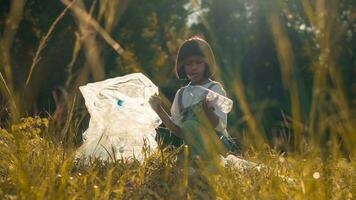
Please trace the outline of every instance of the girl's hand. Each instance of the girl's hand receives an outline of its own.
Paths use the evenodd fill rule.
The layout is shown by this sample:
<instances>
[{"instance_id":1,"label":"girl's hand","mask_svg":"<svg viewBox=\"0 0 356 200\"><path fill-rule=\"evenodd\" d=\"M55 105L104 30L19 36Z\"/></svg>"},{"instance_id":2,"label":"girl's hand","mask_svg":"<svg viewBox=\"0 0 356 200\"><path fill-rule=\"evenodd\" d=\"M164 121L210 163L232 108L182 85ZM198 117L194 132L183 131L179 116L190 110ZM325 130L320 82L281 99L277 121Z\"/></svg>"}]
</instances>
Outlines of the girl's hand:
<instances>
[{"instance_id":1,"label":"girl's hand","mask_svg":"<svg viewBox=\"0 0 356 200\"><path fill-rule=\"evenodd\" d=\"M202 104L203 109L209 120L210 120L211 124L214 128L218 126L219 122L219 119L217 115L215 114L214 109L214 108L211 102L207 101L207 97L206 95L203 99Z\"/></svg>"},{"instance_id":2,"label":"girl's hand","mask_svg":"<svg viewBox=\"0 0 356 200\"><path fill-rule=\"evenodd\" d=\"M206 95L203 97L202 104L204 111L207 111L205 112L209 111L213 111L214 109L215 108L211 105L210 104L210 103L207 99L207 95Z\"/></svg>"},{"instance_id":3,"label":"girl's hand","mask_svg":"<svg viewBox=\"0 0 356 200\"><path fill-rule=\"evenodd\" d=\"M161 100L159 96L160 95L152 95L149 100L149 102L153 110L157 111L161 106Z\"/></svg>"}]
</instances>

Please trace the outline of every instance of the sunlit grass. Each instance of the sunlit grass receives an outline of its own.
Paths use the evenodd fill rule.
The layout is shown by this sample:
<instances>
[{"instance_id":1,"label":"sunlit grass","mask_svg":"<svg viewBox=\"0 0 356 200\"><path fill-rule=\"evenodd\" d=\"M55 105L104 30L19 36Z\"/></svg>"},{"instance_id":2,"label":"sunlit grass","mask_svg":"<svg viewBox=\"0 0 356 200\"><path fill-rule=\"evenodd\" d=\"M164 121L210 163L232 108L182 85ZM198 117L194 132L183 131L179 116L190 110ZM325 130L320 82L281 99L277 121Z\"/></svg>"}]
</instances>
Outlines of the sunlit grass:
<instances>
[{"instance_id":1,"label":"sunlit grass","mask_svg":"<svg viewBox=\"0 0 356 200\"><path fill-rule=\"evenodd\" d=\"M20 123L12 126L10 131L1 130L1 141L0 145L1 157L0 168L1 172L0 183L0 196L5 199L79 199L111 199L115 198L134 199L180 199L185 196L195 199L213 199L217 198L228 199L245 199L249 198L266 199L302 199L306 198L327 199L352 199L354 194L353 187L356 176L356 170L346 158L329 156L325 160L310 154L302 156L287 156L267 147L262 151L247 150L242 156L246 159L269 167L258 170L252 168L242 171L230 165L217 172L211 171L207 168L198 165L194 167L176 161L177 150L171 150L147 152L147 156L142 164L134 160L125 160L119 159L114 162L108 162L96 160L89 162L76 161L73 156L75 149L63 149L62 145L58 144L47 138L50 123L47 119L35 118L26 118ZM280 177L288 177L294 180L289 181Z\"/></svg>"}]
</instances>

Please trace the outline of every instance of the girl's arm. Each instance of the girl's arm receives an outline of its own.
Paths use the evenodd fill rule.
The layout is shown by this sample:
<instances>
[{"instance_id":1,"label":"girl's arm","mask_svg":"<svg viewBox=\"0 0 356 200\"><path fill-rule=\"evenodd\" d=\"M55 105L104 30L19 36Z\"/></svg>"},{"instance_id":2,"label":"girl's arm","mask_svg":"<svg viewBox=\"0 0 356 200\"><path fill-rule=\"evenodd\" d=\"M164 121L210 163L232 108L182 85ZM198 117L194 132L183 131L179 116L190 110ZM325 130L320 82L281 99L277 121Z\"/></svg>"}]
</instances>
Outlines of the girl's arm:
<instances>
[{"instance_id":1,"label":"girl's arm","mask_svg":"<svg viewBox=\"0 0 356 200\"><path fill-rule=\"evenodd\" d=\"M161 101L158 95L154 96L152 96L149 101L150 104L152 108L158 115L161 119L163 123L172 133L178 137L182 138L181 130L179 126L175 125L170 118L167 112L163 109L161 105Z\"/></svg>"},{"instance_id":2,"label":"girl's arm","mask_svg":"<svg viewBox=\"0 0 356 200\"><path fill-rule=\"evenodd\" d=\"M171 132L178 137L182 138L181 130L180 127L179 127L172 122L167 112L160 106L159 106L157 110L155 110L156 112L159 116L164 124Z\"/></svg>"}]
</instances>

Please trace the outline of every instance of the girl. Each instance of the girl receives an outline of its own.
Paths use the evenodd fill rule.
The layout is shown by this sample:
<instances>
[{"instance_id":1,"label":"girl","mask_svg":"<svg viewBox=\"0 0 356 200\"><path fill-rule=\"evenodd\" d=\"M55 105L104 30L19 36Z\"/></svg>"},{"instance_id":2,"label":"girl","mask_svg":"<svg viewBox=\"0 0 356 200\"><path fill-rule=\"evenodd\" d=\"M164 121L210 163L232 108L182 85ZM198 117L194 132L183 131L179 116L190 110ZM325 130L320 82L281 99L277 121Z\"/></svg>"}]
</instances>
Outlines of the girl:
<instances>
[{"instance_id":1,"label":"girl","mask_svg":"<svg viewBox=\"0 0 356 200\"><path fill-rule=\"evenodd\" d=\"M188 85L179 89L176 94L171 109L171 116L162 108L159 96L151 96L150 103L153 109L159 116L166 127L174 134L184 140L184 143L188 145L190 152L192 156L198 156L204 160L210 160L216 158L217 155L222 154L231 149L234 145L226 130L227 118L227 114L221 111L218 107L207 100L207 93L202 90L194 90L195 86L201 86L211 90L221 95L227 96L221 84L209 78L214 74L216 66L214 55L209 44L204 40L198 37L194 37L185 41L180 48L176 59L175 68L175 72L178 79L189 79L190 81Z\"/></svg>"}]
</instances>

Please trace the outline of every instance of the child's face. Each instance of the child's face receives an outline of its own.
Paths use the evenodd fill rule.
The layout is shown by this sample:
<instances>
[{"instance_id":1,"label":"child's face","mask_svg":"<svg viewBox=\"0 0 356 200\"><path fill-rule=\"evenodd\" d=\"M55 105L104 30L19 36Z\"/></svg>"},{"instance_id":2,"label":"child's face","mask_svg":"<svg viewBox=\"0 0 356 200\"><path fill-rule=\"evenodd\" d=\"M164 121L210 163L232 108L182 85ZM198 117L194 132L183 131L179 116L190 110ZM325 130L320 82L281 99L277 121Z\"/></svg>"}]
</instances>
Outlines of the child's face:
<instances>
[{"instance_id":1,"label":"child's face","mask_svg":"<svg viewBox=\"0 0 356 200\"><path fill-rule=\"evenodd\" d=\"M188 78L188 79L192 81L192 83L198 83L206 78L204 74L205 70L205 64L204 57L200 56L190 56L186 58L183 63L184 65L184 69Z\"/></svg>"}]
</instances>

